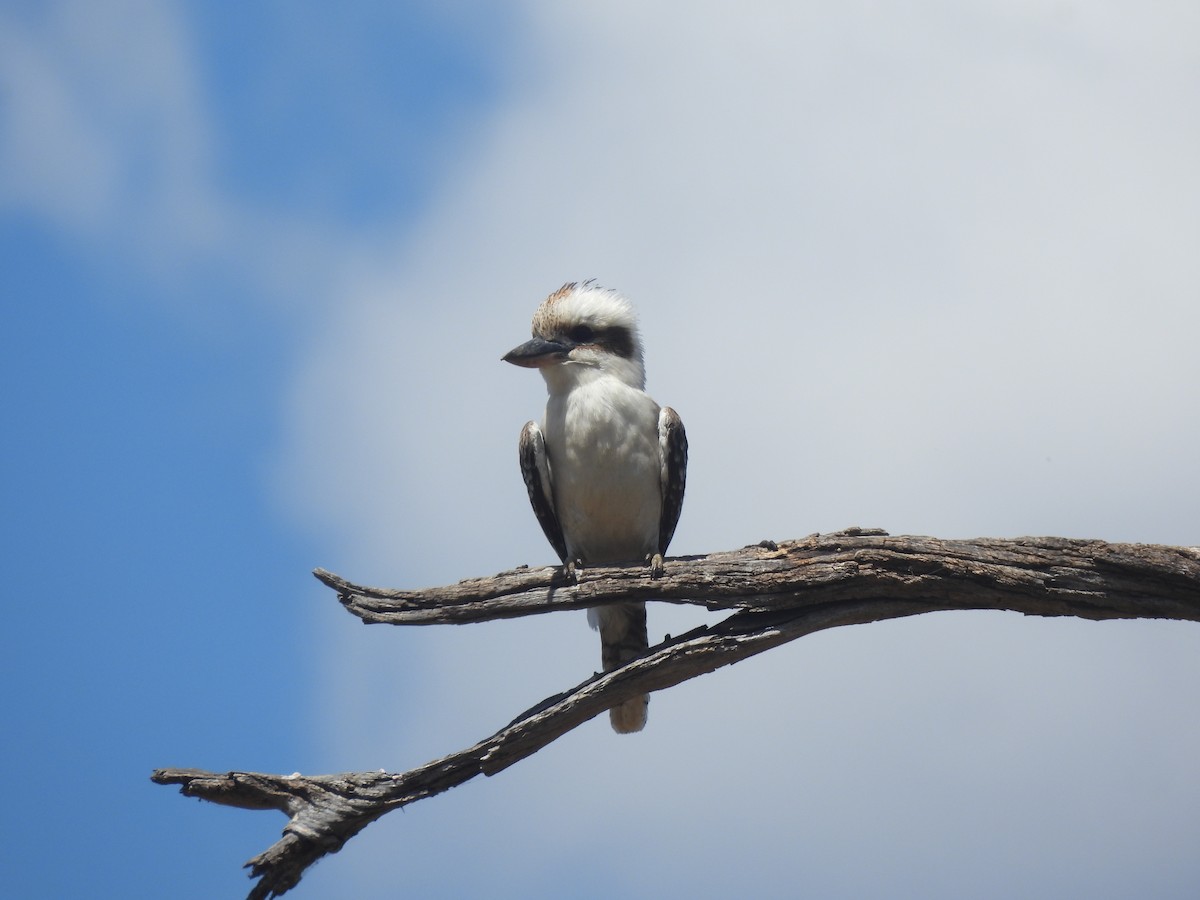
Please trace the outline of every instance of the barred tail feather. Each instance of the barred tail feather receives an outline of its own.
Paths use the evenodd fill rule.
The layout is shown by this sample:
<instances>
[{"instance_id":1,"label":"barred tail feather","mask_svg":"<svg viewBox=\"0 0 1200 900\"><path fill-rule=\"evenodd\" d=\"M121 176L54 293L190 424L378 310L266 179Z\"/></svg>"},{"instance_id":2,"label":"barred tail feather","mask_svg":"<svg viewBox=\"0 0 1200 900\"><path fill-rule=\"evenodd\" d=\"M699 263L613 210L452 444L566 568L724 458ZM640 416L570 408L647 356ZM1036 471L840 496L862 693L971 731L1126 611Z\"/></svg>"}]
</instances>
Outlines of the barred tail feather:
<instances>
[{"instance_id":1,"label":"barred tail feather","mask_svg":"<svg viewBox=\"0 0 1200 900\"><path fill-rule=\"evenodd\" d=\"M602 663L604 671L611 671L645 652L648 647L647 622L645 603L628 603L589 609L589 621L599 628L601 639ZM649 695L643 695L627 701L610 709L610 722L615 732L622 733L636 732L643 729L647 720Z\"/></svg>"}]
</instances>

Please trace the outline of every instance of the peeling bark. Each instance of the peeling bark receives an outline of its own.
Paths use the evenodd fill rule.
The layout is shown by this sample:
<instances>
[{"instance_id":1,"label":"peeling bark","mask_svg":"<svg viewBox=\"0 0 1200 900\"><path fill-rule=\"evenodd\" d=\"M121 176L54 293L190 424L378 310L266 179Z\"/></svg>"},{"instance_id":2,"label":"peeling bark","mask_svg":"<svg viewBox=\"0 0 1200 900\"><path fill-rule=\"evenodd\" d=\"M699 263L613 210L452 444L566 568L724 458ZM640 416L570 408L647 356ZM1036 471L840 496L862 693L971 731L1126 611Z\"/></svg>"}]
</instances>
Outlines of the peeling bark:
<instances>
[{"instance_id":1,"label":"peeling bark","mask_svg":"<svg viewBox=\"0 0 1200 900\"><path fill-rule=\"evenodd\" d=\"M518 569L441 588L402 590L362 587L319 568L313 574L334 590L347 610L369 624L423 625L477 622L634 600L657 600L733 611L722 621L663 641L635 660L545 700L473 746L400 774L382 772L313 776L165 769L152 773L155 783L180 785L183 795L248 809L278 809L290 817L280 840L247 863L256 882L250 898L279 896L296 885L309 865L333 851L388 811L445 791L480 774L491 775L534 753L568 731L631 697L669 687L816 631L942 610L993 609L1042 616L1073 616L1087 619L1160 618L1200 621L1200 549L1055 538L949 540L888 534L877 529L852 529L777 544L768 540L741 550L668 560L665 575L653 580L646 565L581 569L572 582L560 568Z\"/></svg>"}]
</instances>

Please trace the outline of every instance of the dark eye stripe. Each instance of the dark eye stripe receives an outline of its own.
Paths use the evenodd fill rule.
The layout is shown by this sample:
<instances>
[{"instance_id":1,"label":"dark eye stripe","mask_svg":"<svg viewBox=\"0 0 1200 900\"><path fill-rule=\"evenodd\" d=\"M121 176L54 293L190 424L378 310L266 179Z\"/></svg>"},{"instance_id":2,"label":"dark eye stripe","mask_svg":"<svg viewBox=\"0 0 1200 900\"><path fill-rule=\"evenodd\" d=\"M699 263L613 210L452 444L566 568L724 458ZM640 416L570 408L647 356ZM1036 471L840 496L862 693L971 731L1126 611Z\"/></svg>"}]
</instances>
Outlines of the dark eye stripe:
<instances>
[{"instance_id":1,"label":"dark eye stripe","mask_svg":"<svg viewBox=\"0 0 1200 900\"><path fill-rule=\"evenodd\" d=\"M591 344L599 346L616 355L628 359L633 357L634 353L633 336L631 330L623 326L610 326L605 328L595 329L585 324L573 326L567 333L567 337L572 341L578 344Z\"/></svg>"},{"instance_id":2,"label":"dark eye stripe","mask_svg":"<svg viewBox=\"0 0 1200 900\"><path fill-rule=\"evenodd\" d=\"M614 355L621 356L625 359L631 359L634 354L634 332L622 325L611 325L606 328L594 329L589 325L576 325L565 334L576 343L589 343L607 350Z\"/></svg>"},{"instance_id":3,"label":"dark eye stripe","mask_svg":"<svg viewBox=\"0 0 1200 900\"><path fill-rule=\"evenodd\" d=\"M614 326L603 330L596 336L596 342L601 344L615 355L628 359L632 358L634 354L634 344L631 330L623 326Z\"/></svg>"}]
</instances>

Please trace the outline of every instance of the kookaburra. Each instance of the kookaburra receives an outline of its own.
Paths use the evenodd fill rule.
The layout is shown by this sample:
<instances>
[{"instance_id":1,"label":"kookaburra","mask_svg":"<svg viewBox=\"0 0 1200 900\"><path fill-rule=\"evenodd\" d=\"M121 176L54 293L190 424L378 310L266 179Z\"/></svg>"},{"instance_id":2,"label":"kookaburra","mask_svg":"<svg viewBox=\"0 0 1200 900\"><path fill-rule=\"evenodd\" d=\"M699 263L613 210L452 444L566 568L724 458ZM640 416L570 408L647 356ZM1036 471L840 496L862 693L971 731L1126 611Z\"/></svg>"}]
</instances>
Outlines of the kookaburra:
<instances>
[{"instance_id":1,"label":"kookaburra","mask_svg":"<svg viewBox=\"0 0 1200 900\"><path fill-rule=\"evenodd\" d=\"M502 357L515 365L538 369L546 380L549 396L542 425L529 421L520 433L520 465L533 509L546 536L568 569L645 560L655 578L662 573L662 560L678 522L684 494L687 446L683 424L673 409L661 407L643 390L645 379L642 347L632 306L617 293L588 283L565 285L542 302L532 320L532 339ZM639 655L648 647L645 603L626 603L589 609L589 622L601 632L603 669L608 672ZM610 709L611 727L622 733L642 730L647 718L648 695Z\"/></svg>"}]
</instances>

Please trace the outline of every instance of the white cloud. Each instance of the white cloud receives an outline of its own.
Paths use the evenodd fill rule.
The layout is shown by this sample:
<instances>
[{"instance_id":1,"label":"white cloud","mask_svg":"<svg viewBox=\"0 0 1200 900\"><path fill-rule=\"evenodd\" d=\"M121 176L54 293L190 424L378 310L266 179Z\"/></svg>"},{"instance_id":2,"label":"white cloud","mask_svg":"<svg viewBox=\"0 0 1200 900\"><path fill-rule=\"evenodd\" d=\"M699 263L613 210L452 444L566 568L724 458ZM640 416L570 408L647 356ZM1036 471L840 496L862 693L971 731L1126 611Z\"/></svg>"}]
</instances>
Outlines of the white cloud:
<instances>
[{"instance_id":1,"label":"white cloud","mask_svg":"<svg viewBox=\"0 0 1200 900\"><path fill-rule=\"evenodd\" d=\"M327 224L301 220L238 197L222 184L216 162L220 137L214 134L192 33L180 7L169 0L111 0L102 4L64 0L24 13L0 11L0 209L24 215L77 241L77 249L101 254L124 271L150 277L165 288L155 295L178 302L198 291L204 304L231 300L210 290L213 282L226 277L246 287L245 295L299 309L329 293L329 284L356 256L350 237Z\"/></svg>"},{"instance_id":2,"label":"white cloud","mask_svg":"<svg viewBox=\"0 0 1200 900\"><path fill-rule=\"evenodd\" d=\"M211 251L258 277L324 300L311 349L286 402L290 431L278 486L290 512L322 535L331 566L356 579L405 585L443 582L552 558L527 507L515 460L516 431L542 406L541 381L498 360L523 337L538 299L565 279L595 276L630 295L643 315L652 393L684 414L693 448L687 507L673 549L691 553L856 524L946 535L1044 533L1197 544L1196 417L1200 184L1192 59L1200 24L1189 6L1029 4L917 5L699 5L531 3L518 92L478 125L461 170L419 226L355 239L247 205L215 186L211 134L188 45L170 5L69 5L34 24L0 21L0 81L6 93L0 201L93 236L113 221L130 223L123 239L184 260ZM1182 624L1056 622L964 613L823 634L655 697L647 733L619 740L597 721L506 773L387 818L307 879L312 895L390 895L399 881L454 895L475 876L495 894L673 894L1002 896L1129 895L1135 881L1178 896L1200 873L1176 835L1195 834L1197 729L1182 701L1200 674L1196 628ZM406 633L357 626L330 601L316 622L328 686L317 720L336 768L412 766L477 738L527 705L588 675L599 655L582 615ZM696 613L653 609L651 629L675 632ZM474 875L446 849L472 847Z\"/></svg>"},{"instance_id":3,"label":"white cloud","mask_svg":"<svg viewBox=\"0 0 1200 900\"><path fill-rule=\"evenodd\" d=\"M8 97L4 147L4 203L37 211L69 231L109 229L129 215L145 214L147 204L157 207L188 206L188 214L170 216L177 223L202 231L207 217L198 213L210 145L195 84L195 67L173 6L161 3L108 3L64 2L48 7L28 22L9 12L4 23L3 83Z\"/></svg>"},{"instance_id":4,"label":"white cloud","mask_svg":"<svg viewBox=\"0 0 1200 900\"><path fill-rule=\"evenodd\" d=\"M1123 8L1000 6L963 13L933 3L900 13L768 6L735 14L692 6L692 14L642 4L626 7L531 6L537 30L524 94L497 115L472 164L373 285L348 294L295 396L294 476L315 491L310 516L335 520L346 563L393 583L438 582L550 557L523 499L512 447L519 424L541 407L541 382L499 364L542 294L568 278L595 276L631 294L644 317L652 392L684 413L694 449L688 502L674 549L690 553L857 523L951 535L1043 532L1195 544L1200 419L1189 414L1200 369L1191 340L1197 329L1196 121L1166 114L1188 107L1188 85L1173 77L1198 33L1191 13L1159 20ZM1189 759L1200 743L1179 703L1199 675L1193 626L1049 622L983 614L936 617L824 635L656 697L647 734L623 743L598 722L487 785L470 785L444 806L380 826L354 870L382 894L398 875L389 854L398 845L405 870L463 828L516 830L521 845L480 857L484 882L516 868L514 893L572 891L599 894L794 895L1045 896L1124 889L1153 872L1164 897L1195 881L1190 852L1171 838L1197 826ZM353 682L429 685L426 697L329 717L340 753L410 764L470 741L528 703L585 675L595 663L594 638L577 618L380 638L369 656L352 630L331 664ZM652 628L676 631L688 613L652 611ZM1145 827L1133 847L1122 818ZM565 872L528 873L560 858ZM440 888L462 889L469 877L454 874ZM1153 757L1150 776L1126 760Z\"/></svg>"}]
</instances>

